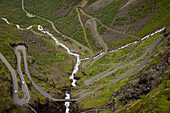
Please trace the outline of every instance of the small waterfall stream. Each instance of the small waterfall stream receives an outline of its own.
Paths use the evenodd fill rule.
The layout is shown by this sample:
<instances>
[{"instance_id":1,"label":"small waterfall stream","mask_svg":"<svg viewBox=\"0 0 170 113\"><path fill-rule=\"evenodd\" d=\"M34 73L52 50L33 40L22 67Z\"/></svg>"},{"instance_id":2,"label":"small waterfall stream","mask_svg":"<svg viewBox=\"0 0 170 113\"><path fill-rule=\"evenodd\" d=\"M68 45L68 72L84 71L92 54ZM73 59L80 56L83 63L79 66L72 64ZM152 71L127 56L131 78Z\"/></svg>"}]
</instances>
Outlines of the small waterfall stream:
<instances>
[{"instance_id":1,"label":"small waterfall stream","mask_svg":"<svg viewBox=\"0 0 170 113\"><path fill-rule=\"evenodd\" d=\"M74 56L77 57L77 61L75 65L74 69L71 76L69 78L73 80L72 85L73 86L75 87L77 85L75 84L77 80L75 79L74 78L74 73L75 75L78 71L78 68L81 62L79 55L75 53L72 53L69 48L62 43L61 43L50 33L48 31L44 31L42 26L40 25L38 25L38 30L50 36L56 43L56 45L59 45L66 49L68 53L69 54ZM66 110L66 112L64 113L69 113L69 110L70 102L65 102ZM66 96L65 99L70 99L70 94L66 92Z\"/></svg>"},{"instance_id":2,"label":"small waterfall stream","mask_svg":"<svg viewBox=\"0 0 170 113\"><path fill-rule=\"evenodd\" d=\"M64 113L69 113L69 110L70 102L65 102L66 110L66 112ZM65 99L70 99L70 93L69 95L66 91L66 95Z\"/></svg>"},{"instance_id":3,"label":"small waterfall stream","mask_svg":"<svg viewBox=\"0 0 170 113\"><path fill-rule=\"evenodd\" d=\"M40 25L38 25L38 30L48 35L55 41L56 45L59 45L66 49L67 53L76 57L77 59L77 61L74 67L74 69L70 77L69 78L73 80L72 85L73 86L75 87L77 85L75 84L77 80L75 78L74 80L74 75L78 72L79 68L78 68L81 62L79 55L75 53L72 53L69 48L62 43L59 42L52 34L47 31L44 31L42 26ZM4 20L7 24L14 25L18 28L16 29L23 30L28 30L32 28L34 26L30 26L26 28L21 28L20 25L11 23L5 18L2 18L2 20ZM70 102L65 102L66 109L66 113L69 113L69 110ZM70 99L70 94L66 92L66 96L65 99Z\"/></svg>"},{"instance_id":4,"label":"small waterfall stream","mask_svg":"<svg viewBox=\"0 0 170 113\"><path fill-rule=\"evenodd\" d=\"M74 53L71 52L69 48L62 43L57 40L52 34L47 31L44 31L42 26L40 25L38 25L38 29L40 31L43 33L48 35L55 41L56 45L59 45L66 49L67 53L76 57L77 59L77 61L74 67L74 69L70 77L69 78L73 80L72 85L73 86L75 87L77 85L75 84L77 80L75 78L74 80L74 75L78 72L80 63L81 63L81 60L86 60L89 58L80 59L80 56L78 54ZM9 21L5 18L2 18L7 24L14 25L18 28L16 29L24 30L28 30L32 28L33 26L37 26L37 25L33 25L26 28L19 28L21 27L17 24L15 24L8 22ZM143 40L150 37L151 36L155 34L164 30L166 28L164 27L142 38L142 40ZM114 50L109 51L109 52L113 52L124 48L129 46L130 45L137 43L137 41L133 42L132 42L121 47ZM66 112L64 113L69 113L69 110L70 102L65 102L66 110ZM66 95L65 99L70 99L70 94L67 92L65 93ZM94 59L102 55L105 52L103 52L98 55L92 58L94 58Z\"/></svg>"}]
</instances>

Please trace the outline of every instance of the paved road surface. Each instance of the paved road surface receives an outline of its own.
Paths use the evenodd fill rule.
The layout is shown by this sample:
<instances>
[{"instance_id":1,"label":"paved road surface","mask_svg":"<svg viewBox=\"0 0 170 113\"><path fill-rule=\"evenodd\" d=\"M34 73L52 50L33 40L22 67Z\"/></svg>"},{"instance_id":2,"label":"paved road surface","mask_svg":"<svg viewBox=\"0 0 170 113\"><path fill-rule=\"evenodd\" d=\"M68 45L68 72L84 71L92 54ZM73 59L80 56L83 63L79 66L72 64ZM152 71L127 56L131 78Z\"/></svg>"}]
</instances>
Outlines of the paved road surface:
<instances>
[{"instance_id":1,"label":"paved road surface","mask_svg":"<svg viewBox=\"0 0 170 113\"><path fill-rule=\"evenodd\" d=\"M153 43L152 44L147 50L144 54L144 55L141 56L140 59L142 58L151 50L152 50L148 57L139 65L134 68L125 74L121 76L120 76L112 81L108 83L107 83L104 85L98 88L97 88L94 90L81 93L80 99L81 98L82 98L88 95L89 94L93 93L98 90L104 87L117 82L121 80L129 75L130 75L135 71L142 67L143 66L148 62L152 55L154 51L160 43L164 41L166 39L162 36L157 36ZM106 74L99 79L98 80L102 79L102 78L107 76L112 73L116 71L114 70ZM140 60L138 59L126 65L127 66L131 64L132 64L138 60ZM158 41L159 37L160 38L162 39L160 40ZM92 82L94 81L90 82L90 83L94 83ZM76 95L75 93L74 97ZM157 40L158 42L157 44Z\"/></svg>"},{"instance_id":2,"label":"paved road surface","mask_svg":"<svg viewBox=\"0 0 170 113\"><path fill-rule=\"evenodd\" d=\"M86 46L78 42L72 38L67 36L63 34L58 30L56 28L53 22L47 19L34 14L31 14L27 11L25 10L24 5L24 0L22 0L22 10L27 14L29 14L28 16L30 17L36 17L46 21L50 23L53 29L54 30L63 37L68 39L72 41L83 48L83 49L87 49L90 53L90 57L89 58L86 62L88 62L92 59L93 55L93 52L90 50L92 49L90 49ZM34 16L29 16L30 15L32 15Z\"/></svg>"},{"instance_id":3,"label":"paved road surface","mask_svg":"<svg viewBox=\"0 0 170 113\"><path fill-rule=\"evenodd\" d=\"M18 86L16 73L15 71L9 63L1 53L0 52L0 57L1 59L7 67L9 70L11 74L13 83L12 99L14 103L21 105L25 104L29 102L30 98L29 92L26 84L22 73L20 69L20 67L18 67L20 64L20 62L18 62L17 66L17 70L19 74L20 78L22 82L22 90L24 94L24 98L25 96L26 98L19 99L18 94Z\"/></svg>"},{"instance_id":4,"label":"paved road surface","mask_svg":"<svg viewBox=\"0 0 170 113\"><path fill-rule=\"evenodd\" d=\"M82 13L83 14L88 17L91 18L95 19L97 21L104 27L115 32L126 35L132 37L136 37L134 38L140 39L140 37L127 33L119 31L115 29L113 29L103 24L99 19L87 14L81 9L80 10Z\"/></svg>"},{"instance_id":5,"label":"paved road surface","mask_svg":"<svg viewBox=\"0 0 170 113\"><path fill-rule=\"evenodd\" d=\"M28 79L30 80L32 84L35 88L36 89L44 96L51 99L51 100L56 101L76 101L79 99L59 99L53 98L50 94L46 93L43 89L42 91L42 88L37 85L33 80L28 69L28 63L27 65L26 55L25 46L18 46L14 48L15 53L18 53L16 54L17 58L17 62L20 62L21 58L19 53L18 50L21 50L23 54L24 63L25 71L26 74ZM20 63L18 66L20 67ZM22 73L21 71L20 73Z\"/></svg>"},{"instance_id":6,"label":"paved road surface","mask_svg":"<svg viewBox=\"0 0 170 113\"><path fill-rule=\"evenodd\" d=\"M104 53L98 57L94 59L91 63L87 68L88 68L94 64L95 62L96 61L106 54L108 52L108 48L106 44L100 36L97 30L97 26L95 20L94 22L94 18L93 18L90 20L94 23L95 29L95 31L98 37L103 44L103 45L105 49ZM85 66L88 62L86 60L86 62L82 64L82 68L85 68Z\"/></svg>"},{"instance_id":7,"label":"paved road surface","mask_svg":"<svg viewBox=\"0 0 170 113\"><path fill-rule=\"evenodd\" d=\"M11 75L12 75L13 85L13 89L12 98L15 103L21 105L25 104L29 102L30 98L29 92L22 73L20 63L21 65L21 57L19 52L17 51L20 50L21 50L23 54L25 72L28 78L31 82L34 87L43 95L46 97L47 97L54 101L76 101L100 89L105 86L115 83L121 80L140 68L148 62L151 56L156 48L165 38L161 36L158 36L152 44L142 56L134 61L128 64L118 67L119 66L125 63L131 56L135 49L141 42L141 40L139 40L139 42L132 50L126 59L120 64L94 77L89 79L84 82L87 86L88 85L102 79L103 78L113 73L119 69L126 67L140 60L144 57L145 57L147 53L149 53L150 50L151 52L147 58L139 65L125 74L110 82L105 84L105 85L96 89L91 91L83 92L79 98L75 99L58 99L54 98L39 87L32 79L30 73L28 69L28 64L27 64L25 47L23 46L18 46L14 48L15 53L17 57L17 70L19 75L22 82L22 89L25 98L19 99L18 96L18 88L17 79L15 71L2 54L0 52L0 57L10 71ZM90 51L90 59L85 62L87 62L92 58L93 54L91 50L87 47L78 42L73 39L69 37L64 35L57 30L54 25L52 21L46 19L36 15L31 15L30 13L30 16L35 17L37 17L47 21L50 23L55 31L60 34L64 37L69 39L76 43L78 45ZM107 46L104 42L99 35L97 31L96 23L94 20L94 19L98 21L101 25L109 29L111 29L104 25L96 18L94 18L90 16L92 18L92 22L93 22L95 26L95 30L98 36L103 43L105 48L105 50L104 54L108 53L107 52ZM137 38L140 39L140 38L133 35L127 34L128 33L123 33L129 36L132 36ZM28 13L24 8L23 5L23 0L22 1L22 7L25 12ZM123 32L112 29L113 31L121 33ZM102 57L102 56L93 61L91 65L98 59ZM160 37L161 39L157 44L157 41ZM83 12L82 13L88 16L90 15L88 15ZM20 25L17 25L17 29L19 26ZM113 70L112 70L113 68L117 68ZM101 76L102 75L104 76Z\"/></svg>"},{"instance_id":8,"label":"paved road surface","mask_svg":"<svg viewBox=\"0 0 170 113\"><path fill-rule=\"evenodd\" d=\"M123 62L115 66L110 68L103 72L95 76L84 81L84 84L87 85L91 84L92 82L93 81L97 78L106 73L112 70L113 69L118 67L122 65L127 62L127 61L131 56L135 50L137 46L138 47L141 43L141 39L140 39L137 45L133 48L129 54Z\"/></svg>"}]
</instances>

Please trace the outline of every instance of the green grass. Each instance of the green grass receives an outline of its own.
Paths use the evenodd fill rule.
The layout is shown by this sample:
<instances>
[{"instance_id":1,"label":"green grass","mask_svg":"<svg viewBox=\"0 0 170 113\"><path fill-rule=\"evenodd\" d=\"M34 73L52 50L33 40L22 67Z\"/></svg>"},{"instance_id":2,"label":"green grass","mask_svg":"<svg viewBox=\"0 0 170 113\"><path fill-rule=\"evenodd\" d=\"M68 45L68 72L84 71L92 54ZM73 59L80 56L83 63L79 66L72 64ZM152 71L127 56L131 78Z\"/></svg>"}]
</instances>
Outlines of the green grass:
<instances>
[{"instance_id":1,"label":"green grass","mask_svg":"<svg viewBox=\"0 0 170 113\"><path fill-rule=\"evenodd\" d=\"M147 34L151 33L152 31L157 29L163 27L163 26L168 24L170 19L169 10L170 12L169 1L167 0L160 0L162 1L158 1L156 4L157 7L159 7L157 13L155 14L154 15L151 21L149 21L149 23L138 32L135 34L142 37Z\"/></svg>"},{"instance_id":2,"label":"green grass","mask_svg":"<svg viewBox=\"0 0 170 113\"><path fill-rule=\"evenodd\" d=\"M54 19L60 18L54 14L55 11L63 7L64 7L64 9L68 8L69 6L69 9L72 9L77 5L78 5L79 1L80 0L73 0L75 1L69 0L62 1L60 0L45 0L47 1L41 0L37 1L31 0L27 1L25 0L25 9L40 16L44 17L51 20L56 20ZM67 12L64 13L67 14L71 11L69 10Z\"/></svg>"},{"instance_id":3,"label":"green grass","mask_svg":"<svg viewBox=\"0 0 170 113\"><path fill-rule=\"evenodd\" d=\"M98 22L96 22L97 26L98 33L101 35L105 33L104 32L107 30L104 26L103 28L102 25Z\"/></svg>"},{"instance_id":4,"label":"green grass","mask_svg":"<svg viewBox=\"0 0 170 113\"><path fill-rule=\"evenodd\" d=\"M83 31L78 21L77 13L74 8L79 2L80 1L76 1L66 0L65 2L59 1L61 0L55 1L51 0L45 1L42 0L37 2L32 0L27 1L25 0L25 9L35 14L46 18L54 22L55 26L63 33L68 36L87 46L87 44L84 40ZM28 27L28 26L36 24L36 25L39 24L48 29L54 33L54 30L52 30L50 23L38 18L28 18L25 13L26 12L22 11L21 5L21 1L20 0L16 0L14 1L6 1L4 2L0 5L1 7L0 17L4 17L8 19L9 21L10 22L15 23L21 25L21 27ZM66 12L66 14L70 13L72 15L68 16L58 17L57 16L53 14L53 12L62 7L67 7L69 6L70 8L68 12ZM59 35L55 33L55 35L59 36ZM70 7L69 4L72 4Z\"/></svg>"},{"instance_id":5,"label":"green grass","mask_svg":"<svg viewBox=\"0 0 170 113\"><path fill-rule=\"evenodd\" d=\"M75 10L73 10L72 13L72 15L68 17L65 17L57 19L57 21L54 21L54 23L59 30L66 35L71 37L72 38L85 45L88 46L87 42L84 40L83 29L82 29L78 20L78 18L77 14Z\"/></svg>"},{"instance_id":6,"label":"green grass","mask_svg":"<svg viewBox=\"0 0 170 113\"><path fill-rule=\"evenodd\" d=\"M92 35L91 30L87 28L86 31L87 37L89 41L90 44L95 52L98 51L103 50L103 49L102 45L100 48L100 46L96 46L96 43L97 39L96 41ZM97 38L99 38L98 36Z\"/></svg>"},{"instance_id":7,"label":"green grass","mask_svg":"<svg viewBox=\"0 0 170 113\"><path fill-rule=\"evenodd\" d=\"M92 4L98 1L99 0L88 0L87 6Z\"/></svg>"},{"instance_id":8,"label":"green grass","mask_svg":"<svg viewBox=\"0 0 170 113\"><path fill-rule=\"evenodd\" d=\"M80 102L80 106L81 104L82 108L99 108L107 103L111 96L114 91L118 91L118 90L135 76L142 68L141 68L128 77L120 81L103 88L104 89L96 91L94 94L89 95L84 99L81 101ZM98 64L101 63L105 63L107 64L108 62L113 63L117 63L121 62L126 58L124 58L119 61L120 56L122 56L128 54L132 48L130 47L123 49L116 52L106 54L106 55L97 61L96 62L94 65L96 65L96 68L92 66L90 69L86 69L86 73L87 75L81 79L83 81L97 74L98 73L100 73L105 69L107 69L105 65L99 68ZM137 64L141 63L142 61L147 58L148 55L147 55L140 61L139 61L132 66L130 66L120 69L114 73L115 75L116 76L112 76L110 75L96 82L89 86L81 86L84 87L80 90L81 87L78 87L79 90L75 90L74 93L81 92L82 90L82 92L94 89L98 87L101 87L102 85L107 83L126 73L130 70L134 68ZM142 55L146 50L145 48L149 48L148 47L154 40L157 35L161 35L159 33L153 36L148 39L142 41L142 43L137 47L132 56L125 64L129 63L129 62L133 61ZM107 58L108 56L113 58L113 59L108 61L104 58ZM162 49L163 49L162 47L158 47L160 51ZM121 106L123 105L125 105L118 102ZM142 47L144 49L141 51ZM98 105L94 104L97 103L98 103ZM93 75L90 74L93 73ZM154 59L153 61L155 61ZM145 67L147 67L146 65ZM102 69L103 67L103 70ZM98 71L99 70L101 71ZM104 100L106 101L103 101Z\"/></svg>"},{"instance_id":9,"label":"green grass","mask_svg":"<svg viewBox=\"0 0 170 113\"><path fill-rule=\"evenodd\" d=\"M113 18L117 12L119 8L125 4L128 0L121 0L117 1L114 1L110 4L102 9L98 11L97 11L95 16L99 18L102 22L102 23L108 25L106 26L110 26L110 22L111 23Z\"/></svg>"},{"instance_id":10,"label":"green grass","mask_svg":"<svg viewBox=\"0 0 170 113\"><path fill-rule=\"evenodd\" d=\"M112 113L112 111L102 111L99 113Z\"/></svg>"},{"instance_id":11,"label":"green grass","mask_svg":"<svg viewBox=\"0 0 170 113\"><path fill-rule=\"evenodd\" d=\"M28 18L23 10L22 11L21 4L21 0L14 0L12 1L6 0L2 3L0 3L0 8L1 12L0 13L0 17L4 17L8 19L8 21L13 23L21 25L21 27L27 27L34 24L39 24L48 26L50 25L46 22L40 19L36 18Z\"/></svg>"},{"instance_id":12,"label":"green grass","mask_svg":"<svg viewBox=\"0 0 170 113\"><path fill-rule=\"evenodd\" d=\"M119 26L124 25L124 20L125 22L128 18L124 16L125 17L117 18L113 24L115 27L116 25Z\"/></svg>"},{"instance_id":13,"label":"green grass","mask_svg":"<svg viewBox=\"0 0 170 113\"><path fill-rule=\"evenodd\" d=\"M170 80L164 80L163 83L162 83L156 88L152 91L146 95L143 95L142 98L130 104L128 108L126 110L128 113L133 113L133 112L138 110L139 109L142 104L143 106L141 110L141 112L146 112L146 113L150 112L161 113L168 113L170 111L169 106L170 106L170 102L167 100L170 92ZM125 108L126 107L122 107L122 108L116 111L115 113L123 113L121 112L125 110Z\"/></svg>"},{"instance_id":14,"label":"green grass","mask_svg":"<svg viewBox=\"0 0 170 113\"><path fill-rule=\"evenodd\" d=\"M149 14L153 12L156 8L156 3L160 0L145 0L141 1L137 1L137 3L135 4L130 4L128 12L130 16L130 19L129 23L133 23L140 19L144 18L145 17Z\"/></svg>"},{"instance_id":15,"label":"green grass","mask_svg":"<svg viewBox=\"0 0 170 113\"><path fill-rule=\"evenodd\" d=\"M58 64L66 60L67 58L68 57L64 54L58 51L56 51L55 49L49 54L45 54L41 53L41 50L39 53L36 51L30 51L32 50L29 51L31 54L33 56L37 59L40 65L46 65L44 64L52 65L52 62L55 62L55 64ZM57 60L55 61L52 59L57 58Z\"/></svg>"},{"instance_id":16,"label":"green grass","mask_svg":"<svg viewBox=\"0 0 170 113\"><path fill-rule=\"evenodd\" d=\"M137 39L133 37L130 38L126 39L125 39L121 41L113 43L108 43L108 47L110 48L114 48L125 45L132 42L136 41Z\"/></svg>"},{"instance_id":17,"label":"green grass","mask_svg":"<svg viewBox=\"0 0 170 113\"><path fill-rule=\"evenodd\" d=\"M36 2L32 0L32 1L27 2L26 0L25 5L25 6L28 11L33 12L38 15L45 18L50 20L54 22L55 25L59 31L64 34L71 37L72 38L85 45L88 46L87 42L84 39L83 31L78 20L77 13L74 8L79 2L78 0L75 1L67 0L64 2L60 1L62 0L54 1L50 0L46 1L41 0ZM58 17L53 14L56 10L61 8L62 7L70 7L70 9L65 15L66 16L60 17ZM66 14L70 14L69 13L72 15L68 16ZM69 4L73 4L70 6L69 5ZM31 5L34 4L36 5ZM37 5L38 4L40 5Z\"/></svg>"}]
</instances>

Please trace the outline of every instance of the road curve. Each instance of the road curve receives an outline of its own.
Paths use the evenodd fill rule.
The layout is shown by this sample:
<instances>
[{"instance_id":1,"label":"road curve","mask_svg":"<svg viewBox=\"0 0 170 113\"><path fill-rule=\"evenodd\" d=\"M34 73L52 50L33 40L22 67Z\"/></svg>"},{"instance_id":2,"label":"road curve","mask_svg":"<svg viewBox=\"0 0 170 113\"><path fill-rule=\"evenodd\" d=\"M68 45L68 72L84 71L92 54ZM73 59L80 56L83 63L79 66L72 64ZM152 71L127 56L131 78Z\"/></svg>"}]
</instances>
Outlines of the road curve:
<instances>
[{"instance_id":1,"label":"road curve","mask_svg":"<svg viewBox=\"0 0 170 113\"><path fill-rule=\"evenodd\" d=\"M24 4L24 0L22 0L22 9L26 14L33 15L33 17L36 17L46 21L50 23L53 29L54 30L63 37L68 39L72 41L83 48L83 49L87 49L90 53L90 57L89 58L86 62L89 62L90 60L93 56L93 52L90 50L92 49L90 49L84 45L78 42L72 38L67 36L63 34L59 31L57 30L53 22L47 19L34 14L30 14L26 9L25 11Z\"/></svg>"},{"instance_id":2,"label":"road curve","mask_svg":"<svg viewBox=\"0 0 170 113\"><path fill-rule=\"evenodd\" d=\"M93 77L94 78L89 79L86 81L85 82L86 86L88 83L88 85L93 83L99 80L100 80L105 77L115 72L120 69L131 65L132 64L133 64L140 60L145 56L146 56L146 55L155 45L158 39L159 38L161 38L159 37L157 38L156 38L149 48L148 48L142 56L135 60L127 64L120 67L116 66L115 68L117 68L109 72L107 70L106 74L105 74L102 76L101 77L97 76ZM127 57L125 61L122 63L124 63L131 57ZM138 44L136 47L135 45L135 49L141 42L141 39L139 44L138 42ZM134 51L134 48L133 49ZM97 78L98 77L100 78Z\"/></svg>"},{"instance_id":3,"label":"road curve","mask_svg":"<svg viewBox=\"0 0 170 113\"><path fill-rule=\"evenodd\" d=\"M133 48L127 58L120 64L114 67L112 67L101 73L95 76L84 81L85 86L86 85L89 85L90 83L91 82L95 79L104 74L108 72L114 68L116 68L121 65L125 63L130 57L134 51L137 46L141 43L141 41L146 39L150 37L151 36L152 36L157 33L160 32L166 28L167 27L164 27L160 29L155 31L155 32L152 33L140 39L139 38L139 43ZM133 44L137 43L137 41L127 44L126 45L119 48L115 50L114 50L108 52L113 52L121 49Z\"/></svg>"},{"instance_id":4,"label":"road curve","mask_svg":"<svg viewBox=\"0 0 170 113\"><path fill-rule=\"evenodd\" d=\"M46 93L43 89L42 91L42 88L37 85L33 80L28 69L28 63L27 65L26 55L25 46L18 46L14 48L14 50L16 54L17 58L17 62L20 62L21 58L20 54L19 54L18 50L21 50L23 54L24 64L25 72L27 76L27 77L31 82L32 84L35 88L36 89L44 96L51 99L51 100L56 101L76 101L79 99L59 99L53 98L50 94ZM18 66L20 67L20 63Z\"/></svg>"},{"instance_id":5,"label":"road curve","mask_svg":"<svg viewBox=\"0 0 170 113\"><path fill-rule=\"evenodd\" d=\"M161 36L157 36L153 43L152 44L149 49L146 51L150 52L148 50L150 50L152 50L148 57L139 65L134 68L125 74L121 76L120 76L112 81L100 87L95 89L95 90L84 92L83 92L79 98L82 98L88 95L89 94L93 93L98 90L102 88L111 84L113 84L121 80L134 72L143 66L148 62L152 55L155 50L159 44L165 40L165 37ZM157 44L157 40L160 38L161 38L160 42L159 40ZM108 73L111 74L111 73L112 72Z\"/></svg>"},{"instance_id":6,"label":"road curve","mask_svg":"<svg viewBox=\"0 0 170 113\"><path fill-rule=\"evenodd\" d=\"M92 82L95 82L102 79L103 78L115 72L120 69L131 65L135 63L145 57L149 52L150 50L151 52L151 49L155 46L157 41L160 37L156 38L152 44L145 52L142 56L135 60L127 64L117 68L109 72L95 80Z\"/></svg>"},{"instance_id":7,"label":"road curve","mask_svg":"<svg viewBox=\"0 0 170 113\"><path fill-rule=\"evenodd\" d=\"M26 93L27 98L21 99L18 98L18 94L14 92L19 90L18 89L17 78L14 70L2 54L0 52L0 57L2 61L3 61L10 71L11 75L12 75L13 85L13 94L12 98L15 103L21 105L28 103L30 99L30 97L27 86L24 79L21 69L20 62L21 64L21 57L19 52L17 51L20 50L23 52L24 64L25 72L28 78L32 83L33 86L43 95L48 98L49 98L54 101L77 101L82 98L92 93L93 93L98 90L102 88L100 87L92 91L84 92L83 92L79 98L75 99L58 99L54 98L43 90L36 84L34 82L32 79L28 69L28 66L26 58L25 46L18 46L14 48L15 53L17 57L17 70L22 81L24 81L22 85L22 89L24 93L25 95ZM124 67L129 65L141 59L142 58L153 48L152 52L149 55L142 63L127 73L119 77L111 82L108 83L101 87L103 87L109 85L113 83L115 83L121 80L127 76L131 74L138 69L144 65L148 62L151 56L156 48L165 38L162 36L158 36L154 41L152 44L142 56L138 59L124 66ZM114 70L110 72L104 75L108 75L112 73L113 73ZM161 38L161 40L157 43L156 43L159 38ZM101 80L103 77L102 75L102 77ZM130 57L130 54L129 55Z\"/></svg>"},{"instance_id":8,"label":"road curve","mask_svg":"<svg viewBox=\"0 0 170 113\"><path fill-rule=\"evenodd\" d=\"M23 54L24 62L25 72L28 78L32 83L33 86L43 95L48 98L49 98L54 101L76 101L100 89L101 87L98 88L92 91L84 92L83 93L79 98L75 99L58 99L54 98L50 95L44 91L36 84L34 82L32 79L28 69L28 64L27 64L25 48L24 46L18 46L14 48L15 53L17 57L17 70L19 74L20 78L22 82L22 90L27 98L19 99L18 96L18 88L17 79L15 71L2 54L0 52L0 57L10 71L11 75L12 75L13 85L13 91L12 98L14 102L20 105L22 105L29 102L30 98L29 92L22 73L20 65L21 61L21 57L19 52L17 51L20 50L24 53ZM139 65L127 73L108 83L103 86L106 86L121 80L131 74L135 71L140 68L148 62L151 56L156 48L165 38L161 36L158 36L152 44L142 56L136 60L130 63L125 65L118 68L117 67L121 65L127 61L128 60L135 49L141 42L141 39L139 42L132 50L128 56L125 60L125 61L118 65L117 66L115 70L111 71L110 70L106 71L106 74L100 77L98 76L92 80L92 79L86 82L86 84L90 84L103 78L116 71L118 71L117 70L130 65L136 62L142 58L150 51L152 51L151 52L147 58ZM33 17L37 17L42 19L45 20L50 23L55 31L60 34L64 37L69 39L76 43L78 45L90 51L91 51L88 47L85 46L80 43L69 37L64 35L57 30L54 25L52 21L46 19L36 15L32 15ZM96 18L92 18L92 19L94 23L94 19L95 19L101 24L106 27L108 27L104 25ZM24 8L23 6L24 2L23 1L25 0L22 0L22 7L25 12L28 13ZM90 52L90 58L88 61L92 58L93 54L94 53ZM96 23L95 25L95 29L97 34L98 34L97 32ZM161 39L157 44L157 41L160 37ZM16 25L19 30L19 25ZM126 34L130 36L130 34L124 33L125 34ZM105 51L107 50L106 45L105 50ZM132 37L135 37L139 39L139 38L135 36ZM122 33L123 32L117 31L118 32ZM109 28L107 29L112 29L110 28ZM96 79L98 77L100 78ZM22 30L21 27L20 29ZM153 51L152 49L153 47Z\"/></svg>"},{"instance_id":9,"label":"road curve","mask_svg":"<svg viewBox=\"0 0 170 113\"><path fill-rule=\"evenodd\" d=\"M24 64L25 72L27 76L27 77L31 82L32 84L35 88L36 89L44 96L51 99L51 100L56 101L65 101L63 102L68 101L66 102L76 101L80 99L81 98L73 99L58 99L54 98L43 90L42 89L42 88L37 85L32 79L32 78L28 69L28 66L26 58L25 46L16 46L18 47L14 47L14 51L16 55L17 59L17 70L21 80L22 84L22 90L24 94L24 97L26 98L19 99L18 96L18 88L17 77L15 71L9 63L1 53L0 52L0 57L1 59L7 67L8 68L10 72L12 77L13 85L12 98L13 102L19 105L27 104L29 102L30 98L30 96L27 85L23 76L23 74L21 68L21 58L20 54L18 50L21 50L23 54Z\"/></svg>"},{"instance_id":10,"label":"road curve","mask_svg":"<svg viewBox=\"0 0 170 113\"><path fill-rule=\"evenodd\" d=\"M122 65L127 62L127 61L131 56L135 50L141 43L141 39L140 39L137 45L133 48L129 54L123 62L115 66L110 68L103 72L95 76L84 81L84 84L87 85L91 84L92 82L93 81L97 78L106 73L113 69L118 67Z\"/></svg>"},{"instance_id":11,"label":"road curve","mask_svg":"<svg viewBox=\"0 0 170 113\"><path fill-rule=\"evenodd\" d=\"M93 23L95 27L95 31L97 35L97 36L103 44L103 45L105 49L105 50L102 55L101 55L93 60L89 66L87 68L91 67L95 62L96 61L106 54L108 52L108 48L106 44L100 36L98 32L96 22L95 23L94 18L91 18L91 20ZM82 68L86 68L85 65L89 62L86 62L82 64Z\"/></svg>"},{"instance_id":12,"label":"road curve","mask_svg":"<svg viewBox=\"0 0 170 113\"><path fill-rule=\"evenodd\" d=\"M143 66L148 62L152 55L155 50L159 44L165 40L165 37L161 36L157 36L155 40L152 45L151 45L149 49L151 50L152 49L151 53L149 55L142 63L131 70L125 74L110 82L103 86L107 86L111 84L116 83L116 82L121 80L134 72ZM157 44L157 40L160 38L161 38L160 42L159 40Z\"/></svg>"},{"instance_id":13,"label":"road curve","mask_svg":"<svg viewBox=\"0 0 170 113\"><path fill-rule=\"evenodd\" d=\"M138 39L140 39L140 37L127 33L116 30L107 26L102 23L99 19L87 14L81 9L79 8L82 13L83 14L88 17L91 18L95 19L97 21L104 27L115 32L129 36L134 37Z\"/></svg>"},{"instance_id":14,"label":"road curve","mask_svg":"<svg viewBox=\"0 0 170 113\"><path fill-rule=\"evenodd\" d=\"M18 62L17 66L17 70L22 83L22 90L24 94L24 97L26 98L19 99L18 94L18 89L17 76L14 69L12 67L2 54L0 52L0 57L1 59L7 67L9 70L11 74L13 83L13 87L12 87L13 89L12 94L12 98L13 102L19 105L21 105L25 104L29 102L30 98L29 92L26 84L22 73L20 69L22 68L18 67L20 64L20 62Z\"/></svg>"}]
</instances>

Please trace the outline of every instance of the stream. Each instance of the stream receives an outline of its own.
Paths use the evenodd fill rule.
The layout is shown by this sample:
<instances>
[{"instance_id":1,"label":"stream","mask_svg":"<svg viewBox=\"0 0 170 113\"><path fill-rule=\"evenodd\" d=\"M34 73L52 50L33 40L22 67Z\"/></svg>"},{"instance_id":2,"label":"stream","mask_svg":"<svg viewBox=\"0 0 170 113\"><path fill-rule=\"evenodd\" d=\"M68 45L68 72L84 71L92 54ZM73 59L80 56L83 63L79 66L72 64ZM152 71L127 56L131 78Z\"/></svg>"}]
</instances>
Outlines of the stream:
<instances>
[{"instance_id":1,"label":"stream","mask_svg":"<svg viewBox=\"0 0 170 113\"><path fill-rule=\"evenodd\" d=\"M56 43L57 47L59 45L66 49L68 53L69 54L74 56L77 57L77 61L75 65L74 69L71 76L69 78L73 80L72 85L73 86L75 87L77 85L75 84L77 80L75 79L74 78L74 73L75 75L78 71L78 68L81 63L81 62L80 58L78 54L74 53L71 52L70 49L63 44L58 41L52 34L47 31L43 31L43 27L39 25L38 26L38 30L44 33L49 35ZM66 112L64 113L69 113L69 108L70 102L65 102L66 110ZM66 92L66 96L65 99L70 99L70 94Z\"/></svg>"},{"instance_id":2,"label":"stream","mask_svg":"<svg viewBox=\"0 0 170 113\"><path fill-rule=\"evenodd\" d=\"M77 59L77 61L74 67L74 69L70 77L68 78L72 79L72 86L75 87L76 85L76 81L78 80L74 79L74 75L78 72L79 68L79 66L81 63L81 61L79 55L75 53L72 53L69 48L62 43L59 42L52 34L47 31L44 31L42 26L40 25L38 25L38 30L45 34L49 35L55 42L58 47L59 45L65 49L66 49L67 53L76 57ZM18 28L16 29L23 30L28 30L32 28L33 26L37 26L36 25L30 26L26 28L22 28L17 24L10 23L6 18L2 18L7 24L14 25ZM70 102L65 102L66 109L66 113L69 113L69 108ZM65 94L66 94L65 100L66 99L70 99L70 94L66 92Z\"/></svg>"},{"instance_id":3,"label":"stream","mask_svg":"<svg viewBox=\"0 0 170 113\"><path fill-rule=\"evenodd\" d=\"M73 80L72 85L73 86L75 87L76 85L76 81L78 80L74 79L74 75L78 72L79 68L80 63L81 65L81 60L79 55L75 53L72 53L69 48L57 40L50 32L46 31L44 31L43 27L40 25L33 25L26 28L22 28L17 24L10 23L6 18L2 18L7 24L14 25L18 28L16 29L23 30L31 30L31 28L36 26L40 32L41 32L50 36L55 42L57 46L59 45L63 47L65 50L66 48L67 53L76 57L77 59L77 61L74 67L74 69L70 77L69 78ZM142 40L146 39L155 34L159 32L160 32L166 28L164 27L146 36L141 39ZM139 41L134 41L136 42L132 42L121 47L114 50L109 51L109 52L113 52L127 47L130 45L135 44ZM67 113L69 113L69 110L70 102L65 102L66 112ZM66 97L64 98L66 99L70 99L70 94L67 92L65 92ZM92 58L94 58L94 59L104 54L104 52L103 52L98 55ZM87 59L89 58L84 58ZM55 99L54 100L55 102Z\"/></svg>"}]
</instances>

